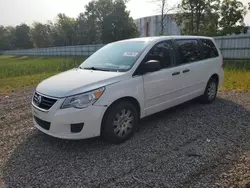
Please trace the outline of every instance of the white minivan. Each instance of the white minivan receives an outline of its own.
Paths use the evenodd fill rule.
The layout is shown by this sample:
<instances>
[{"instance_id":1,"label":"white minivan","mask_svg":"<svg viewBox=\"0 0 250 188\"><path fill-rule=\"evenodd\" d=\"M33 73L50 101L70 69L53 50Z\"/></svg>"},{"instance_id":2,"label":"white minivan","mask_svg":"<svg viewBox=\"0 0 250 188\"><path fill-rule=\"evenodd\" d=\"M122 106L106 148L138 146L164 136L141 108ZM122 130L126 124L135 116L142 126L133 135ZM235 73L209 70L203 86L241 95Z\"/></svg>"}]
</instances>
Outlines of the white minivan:
<instances>
[{"instance_id":1,"label":"white minivan","mask_svg":"<svg viewBox=\"0 0 250 188\"><path fill-rule=\"evenodd\" d=\"M88 58L78 67L56 75L49 78L41 82L37 87L32 100L32 112L35 126L40 130L45 133L52 136L65 139L83 139L92 137L101 136L107 141L116 144L121 143L129 139L134 133L138 127L138 122L142 118L192 99L198 98L204 103L212 103L216 97L217 89L223 82L224 77L223 66L223 58L215 43L214 39L208 37L190 36L165 36L161 37L138 38L120 41L108 44L96 52Z\"/></svg>"}]
</instances>

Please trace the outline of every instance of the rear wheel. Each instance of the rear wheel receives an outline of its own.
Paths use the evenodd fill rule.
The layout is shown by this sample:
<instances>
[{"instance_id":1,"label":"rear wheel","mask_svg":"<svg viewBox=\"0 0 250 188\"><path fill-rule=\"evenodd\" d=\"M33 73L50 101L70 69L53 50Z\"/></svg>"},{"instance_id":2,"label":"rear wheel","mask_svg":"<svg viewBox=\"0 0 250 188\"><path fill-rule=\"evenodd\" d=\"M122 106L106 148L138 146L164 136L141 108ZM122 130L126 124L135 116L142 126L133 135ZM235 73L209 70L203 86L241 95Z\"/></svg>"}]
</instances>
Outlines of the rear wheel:
<instances>
[{"instance_id":1,"label":"rear wheel","mask_svg":"<svg viewBox=\"0 0 250 188\"><path fill-rule=\"evenodd\" d=\"M130 138L134 133L137 128L138 124L138 113L134 105L127 101L122 101L110 107L105 115L102 127L102 137L107 141L114 144L118 144L124 142Z\"/></svg>"},{"instance_id":2,"label":"rear wheel","mask_svg":"<svg viewBox=\"0 0 250 188\"><path fill-rule=\"evenodd\" d=\"M204 93L200 98L200 101L203 103L207 104L212 103L215 99L217 95L218 86L218 82L216 78L212 77L211 77L208 82Z\"/></svg>"}]
</instances>

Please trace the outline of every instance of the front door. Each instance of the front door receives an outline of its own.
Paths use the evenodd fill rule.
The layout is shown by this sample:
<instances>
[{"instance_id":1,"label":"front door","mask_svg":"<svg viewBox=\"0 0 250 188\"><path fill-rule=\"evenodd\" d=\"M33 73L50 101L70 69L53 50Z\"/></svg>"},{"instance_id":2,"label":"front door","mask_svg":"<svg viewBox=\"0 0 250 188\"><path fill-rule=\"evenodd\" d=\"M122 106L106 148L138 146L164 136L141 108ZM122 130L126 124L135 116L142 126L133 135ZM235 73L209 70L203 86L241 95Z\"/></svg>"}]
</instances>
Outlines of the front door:
<instances>
[{"instance_id":1,"label":"front door","mask_svg":"<svg viewBox=\"0 0 250 188\"><path fill-rule=\"evenodd\" d=\"M143 76L144 85L145 105L145 115L149 115L158 112L175 105L179 96L176 92L181 85L181 74L175 66L175 54L171 40L167 40L157 44L150 50L148 54L145 58L143 63L144 63L150 60L156 60L160 61L161 69L157 71L153 72L145 73Z\"/></svg>"}]
</instances>

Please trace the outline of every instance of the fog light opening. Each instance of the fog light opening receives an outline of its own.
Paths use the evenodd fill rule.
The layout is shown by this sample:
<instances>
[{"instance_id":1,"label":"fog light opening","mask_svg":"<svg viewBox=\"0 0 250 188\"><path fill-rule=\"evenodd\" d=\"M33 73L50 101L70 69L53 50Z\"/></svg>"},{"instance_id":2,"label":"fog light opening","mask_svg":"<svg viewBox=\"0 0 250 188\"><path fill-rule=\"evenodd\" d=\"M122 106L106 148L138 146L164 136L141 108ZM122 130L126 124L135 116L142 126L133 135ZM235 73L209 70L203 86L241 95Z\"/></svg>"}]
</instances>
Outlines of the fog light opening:
<instances>
[{"instance_id":1,"label":"fog light opening","mask_svg":"<svg viewBox=\"0 0 250 188\"><path fill-rule=\"evenodd\" d=\"M84 124L85 123L79 123L77 124L73 124L69 125L71 126L71 133L78 133L82 131Z\"/></svg>"}]
</instances>

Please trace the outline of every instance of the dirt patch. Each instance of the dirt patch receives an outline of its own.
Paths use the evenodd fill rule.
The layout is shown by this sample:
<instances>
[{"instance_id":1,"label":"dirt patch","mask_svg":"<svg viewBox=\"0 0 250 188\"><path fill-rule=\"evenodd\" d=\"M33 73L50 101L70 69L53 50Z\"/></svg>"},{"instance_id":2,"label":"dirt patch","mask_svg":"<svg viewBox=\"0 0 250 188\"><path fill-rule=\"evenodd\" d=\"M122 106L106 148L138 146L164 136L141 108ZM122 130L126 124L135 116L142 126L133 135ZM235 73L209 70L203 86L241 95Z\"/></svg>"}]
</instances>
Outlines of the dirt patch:
<instances>
[{"instance_id":1,"label":"dirt patch","mask_svg":"<svg viewBox=\"0 0 250 188\"><path fill-rule=\"evenodd\" d=\"M37 130L33 126L30 106L33 89L25 89L8 96L0 96L0 129L1 133L0 142L0 186L5 187L190 187L194 188L209 187L240 187L245 188L250 183L250 92L243 93L229 92L220 92L217 100L212 105L202 105L195 101L189 102L154 115L142 120L140 131L129 141L120 145L112 145L105 143L99 138L77 141L69 141L53 138L45 135Z\"/></svg>"}]
</instances>

